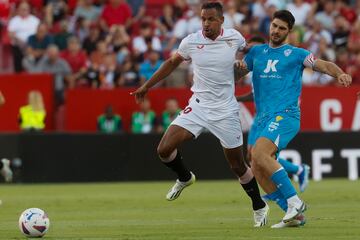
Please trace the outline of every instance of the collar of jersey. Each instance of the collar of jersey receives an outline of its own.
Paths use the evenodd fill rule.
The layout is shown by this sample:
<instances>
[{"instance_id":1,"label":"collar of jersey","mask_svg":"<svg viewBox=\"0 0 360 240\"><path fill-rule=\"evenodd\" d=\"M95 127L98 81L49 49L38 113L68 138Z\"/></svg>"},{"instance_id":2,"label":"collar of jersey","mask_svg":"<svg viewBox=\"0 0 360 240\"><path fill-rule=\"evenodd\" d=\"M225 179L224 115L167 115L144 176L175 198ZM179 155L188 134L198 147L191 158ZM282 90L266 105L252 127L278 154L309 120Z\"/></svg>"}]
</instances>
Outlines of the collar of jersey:
<instances>
[{"instance_id":1,"label":"collar of jersey","mask_svg":"<svg viewBox=\"0 0 360 240\"><path fill-rule=\"evenodd\" d=\"M224 30L225 29L221 28L221 32L220 33L216 38L215 40L214 40L207 38L203 32L203 31L202 29L202 34L204 38L204 39L212 41L214 41L218 40L218 38L223 36Z\"/></svg>"},{"instance_id":2,"label":"collar of jersey","mask_svg":"<svg viewBox=\"0 0 360 240\"><path fill-rule=\"evenodd\" d=\"M274 50L279 49L289 44L287 43L286 43L282 45L277 47L271 47L269 43L268 46L269 48Z\"/></svg>"}]
</instances>

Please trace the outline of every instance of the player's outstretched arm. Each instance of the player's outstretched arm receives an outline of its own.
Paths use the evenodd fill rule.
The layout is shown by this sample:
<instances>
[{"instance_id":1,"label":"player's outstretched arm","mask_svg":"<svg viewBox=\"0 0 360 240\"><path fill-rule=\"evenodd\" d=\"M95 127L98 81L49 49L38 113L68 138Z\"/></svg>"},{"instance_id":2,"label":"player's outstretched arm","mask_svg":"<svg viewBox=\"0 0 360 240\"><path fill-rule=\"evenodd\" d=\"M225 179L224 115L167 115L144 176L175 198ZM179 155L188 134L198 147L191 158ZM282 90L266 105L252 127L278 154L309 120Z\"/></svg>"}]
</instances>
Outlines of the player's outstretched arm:
<instances>
[{"instance_id":1,"label":"player's outstretched arm","mask_svg":"<svg viewBox=\"0 0 360 240\"><path fill-rule=\"evenodd\" d=\"M137 103L142 102L147 93L148 90L153 86L165 78L172 73L174 69L176 69L179 65L184 59L178 54L174 54L173 56L164 62L148 81L146 81L143 85L133 92L129 94L135 96L135 99Z\"/></svg>"},{"instance_id":2,"label":"player's outstretched arm","mask_svg":"<svg viewBox=\"0 0 360 240\"><path fill-rule=\"evenodd\" d=\"M344 73L342 69L340 68L335 64L331 62L326 61L319 59L318 58L315 62L314 69L316 71L324 73L329 75L337 79L338 82L342 85L346 87L348 87L350 86L352 81L352 77L348 74Z\"/></svg>"},{"instance_id":3,"label":"player's outstretched arm","mask_svg":"<svg viewBox=\"0 0 360 240\"><path fill-rule=\"evenodd\" d=\"M1 91L0 92L0 106L1 106L5 103L5 99Z\"/></svg>"},{"instance_id":4,"label":"player's outstretched arm","mask_svg":"<svg viewBox=\"0 0 360 240\"><path fill-rule=\"evenodd\" d=\"M247 64L242 60L236 60L234 64L234 75L235 81L239 80L240 78L245 76L250 72L247 68Z\"/></svg>"},{"instance_id":5,"label":"player's outstretched arm","mask_svg":"<svg viewBox=\"0 0 360 240\"><path fill-rule=\"evenodd\" d=\"M239 102L249 102L254 100L253 93L254 92L248 92L248 93L238 96L236 96L236 100Z\"/></svg>"}]
</instances>

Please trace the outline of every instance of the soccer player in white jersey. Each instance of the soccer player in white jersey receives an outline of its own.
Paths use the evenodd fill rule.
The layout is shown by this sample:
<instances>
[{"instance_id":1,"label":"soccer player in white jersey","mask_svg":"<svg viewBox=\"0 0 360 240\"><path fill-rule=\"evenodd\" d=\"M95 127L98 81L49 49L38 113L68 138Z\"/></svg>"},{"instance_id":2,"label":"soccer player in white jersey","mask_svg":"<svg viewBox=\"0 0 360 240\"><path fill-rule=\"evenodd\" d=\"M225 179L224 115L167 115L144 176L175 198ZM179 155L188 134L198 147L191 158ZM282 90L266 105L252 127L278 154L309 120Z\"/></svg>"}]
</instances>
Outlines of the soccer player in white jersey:
<instances>
[{"instance_id":1,"label":"soccer player in white jersey","mask_svg":"<svg viewBox=\"0 0 360 240\"><path fill-rule=\"evenodd\" d=\"M10 161L7 159L4 158L0 160L0 176L1 174L4 178L6 182L10 182L12 181L12 177L13 175L12 171L10 167ZM1 106L5 103L5 99L1 91L0 92L0 106Z\"/></svg>"},{"instance_id":2,"label":"soccer player in white jersey","mask_svg":"<svg viewBox=\"0 0 360 240\"><path fill-rule=\"evenodd\" d=\"M177 148L185 141L197 137L206 129L216 136L222 145L225 156L232 170L238 178L240 183L252 201L252 205L254 212L254 228L266 225L269 208L261 198L256 180L251 170L245 163L242 150L243 139L239 115L239 106L234 95L234 65L236 52L247 44L240 33L233 29L223 29L222 24L224 20L222 6L219 2L204 3L201 8L202 30L189 35L182 40L177 53L167 60L153 76L143 85L131 94L135 96L137 102L142 101L150 88L166 77L182 62L188 60L192 60L194 71L194 83L191 89L193 93L188 105L172 123L163 136L159 144L157 151L162 162L176 173L178 177L175 184L166 195L166 199L170 201L177 199L184 188L195 182L195 175L184 166L181 155Z\"/></svg>"},{"instance_id":3,"label":"soccer player in white jersey","mask_svg":"<svg viewBox=\"0 0 360 240\"><path fill-rule=\"evenodd\" d=\"M252 150L252 169L263 189L274 199L282 199L287 206L286 213L281 222L272 226L274 228L280 228L289 226L296 222L306 209L306 205L299 197L286 172L276 160L278 152L285 148L290 141L294 138L300 128L300 109L298 101L301 91L301 79L304 68L311 68L315 71L327 74L336 78L339 83L346 87L350 86L352 80L350 76L342 71L338 66L333 63L319 59L315 59L311 52L304 49L294 47L286 43L287 37L295 22L294 16L288 10L281 10L274 13L270 28L270 43L253 46L242 61L238 65L243 75L250 71L253 73L252 80L255 104L258 116L256 122L258 129L255 138L255 144Z\"/></svg>"}]
</instances>

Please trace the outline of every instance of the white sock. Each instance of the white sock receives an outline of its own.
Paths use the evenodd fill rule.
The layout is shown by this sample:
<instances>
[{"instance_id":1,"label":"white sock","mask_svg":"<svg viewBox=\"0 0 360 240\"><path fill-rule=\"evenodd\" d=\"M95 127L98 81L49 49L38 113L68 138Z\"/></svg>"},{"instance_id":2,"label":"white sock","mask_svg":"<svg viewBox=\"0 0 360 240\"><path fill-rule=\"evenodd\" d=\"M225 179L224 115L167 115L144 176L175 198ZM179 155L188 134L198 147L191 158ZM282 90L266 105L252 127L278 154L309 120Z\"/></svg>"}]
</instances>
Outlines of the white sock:
<instances>
[{"instance_id":1,"label":"white sock","mask_svg":"<svg viewBox=\"0 0 360 240\"><path fill-rule=\"evenodd\" d=\"M302 203L301 199L297 196L299 195L295 195L287 199L288 206L289 205L297 207L300 207Z\"/></svg>"},{"instance_id":2,"label":"white sock","mask_svg":"<svg viewBox=\"0 0 360 240\"><path fill-rule=\"evenodd\" d=\"M296 174L296 175L300 175L303 170L304 170L302 165L299 165L299 168L297 173Z\"/></svg>"}]
</instances>

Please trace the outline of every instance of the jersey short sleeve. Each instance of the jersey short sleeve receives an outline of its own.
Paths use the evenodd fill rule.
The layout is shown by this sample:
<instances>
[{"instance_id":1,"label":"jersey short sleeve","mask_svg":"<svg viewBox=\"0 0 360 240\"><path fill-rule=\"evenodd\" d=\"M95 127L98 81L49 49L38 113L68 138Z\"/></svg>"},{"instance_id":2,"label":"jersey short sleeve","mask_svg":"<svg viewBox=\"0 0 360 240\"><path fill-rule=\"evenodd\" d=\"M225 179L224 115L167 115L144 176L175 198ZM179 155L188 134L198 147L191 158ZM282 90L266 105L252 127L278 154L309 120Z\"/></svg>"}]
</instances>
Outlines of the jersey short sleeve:
<instances>
[{"instance_id":1,"label":"jersey short sleeve","mask_svg":"<svg viewBox=\"0 0 360 240\"><path fill-rule=\"evenodd\" d=\"M315 65L316 58L315 57L312 53L309 53L305 58L304 62L303 60L303 65L306 67L313 69Z\"/></svg>"},{"instance_id":2,"label":"jersey short sleeve","mask_svg":"<svg viewBox=\"0 0 360 240\"><path fill-rule=\"evenodd\" d=\"M239 33L238 43L239 45L238 50L241 51L246 47L246 41L244 37Z\"/></svg>"},{"instance_id":3,"label":"jersey short sleeve","mask_svg":"<svg viewBox=\"0 0 360 240\"><path fill-rule=\"evenodd\" d=\"M312 68L314 67L315 59L315 58L311 52L305 49L301 48L297 48L297 55L299 59L299 62L305 67Z\"/></svg>"},{"instance_id":4,"label":"jersey short sleeve","mask_svg":"<svg viewBox=\"0 0 360 240\"><path fill-rule=\"evenodd\" d=\"M190 37L185 37L187 38L184 38L181 42L177 51L177 54L181 56L184 60L190 60L189 49L188 38Z\"/></svg>"},{"instance_id":5,"label":"jersey short sleeve","mask_svg":"<svg viewBox=\"0 0 360 240\"><path fill-rule=\"evenodd\" d=\"M253 70L253 66L254 54L256 50L255 51L256 46L252 46L254 47L251 47L249 51L245 56L244 60L247 66L247 68L250 72L251 71Z\"/></svg>"}]
</instances>

